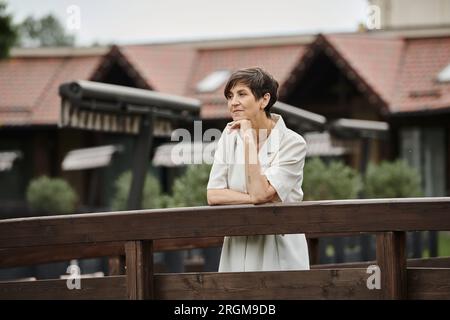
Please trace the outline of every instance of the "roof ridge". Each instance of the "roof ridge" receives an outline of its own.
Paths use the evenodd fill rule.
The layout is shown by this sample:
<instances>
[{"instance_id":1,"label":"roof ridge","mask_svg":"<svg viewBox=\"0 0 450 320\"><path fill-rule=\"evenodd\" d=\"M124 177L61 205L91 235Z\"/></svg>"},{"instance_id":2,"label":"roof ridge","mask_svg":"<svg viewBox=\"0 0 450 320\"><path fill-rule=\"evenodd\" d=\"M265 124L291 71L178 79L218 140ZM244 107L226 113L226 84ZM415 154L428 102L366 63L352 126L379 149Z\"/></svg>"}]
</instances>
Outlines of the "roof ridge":
<instances>
[{"instance_id":1,"label":"roof ridge","mask_svg":"<svg viewBox=\"0 0 450 320\"><path fill-rule=\"evenodd\" d=\"M45 99L46 96L50 93L51 93L49 89L50 89L52 85L57 78L67 66L69 61L72 58L68 57L64 57L56 69L54 73L50 76L48 81L45 85L43 90L36 99L34 103L32 105L33 114L32 115L32 123L33 121L33 117L34 117L37 110Z\"/></svg>"}]
</instances>

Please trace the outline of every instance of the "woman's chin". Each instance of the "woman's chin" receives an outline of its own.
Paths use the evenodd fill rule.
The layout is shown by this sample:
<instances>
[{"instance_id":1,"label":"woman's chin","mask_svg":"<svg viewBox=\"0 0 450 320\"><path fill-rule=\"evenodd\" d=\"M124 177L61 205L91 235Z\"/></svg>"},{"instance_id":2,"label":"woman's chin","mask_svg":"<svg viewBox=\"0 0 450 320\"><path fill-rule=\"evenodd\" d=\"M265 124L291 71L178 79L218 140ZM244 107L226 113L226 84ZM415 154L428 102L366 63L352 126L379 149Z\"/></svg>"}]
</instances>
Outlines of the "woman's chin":
<instances>
[{"instance_id":1,"label":"woman's chin","mask_svg":"<svg viewBox=\"0 0 450 320\"><path fill-rule=\"evenodd\" d=\"M247 118L243 115L237 114L232 114L231 116L234 122L235 121L242 120L242 119L246 119Z\"/></svg>"}]
</instances>

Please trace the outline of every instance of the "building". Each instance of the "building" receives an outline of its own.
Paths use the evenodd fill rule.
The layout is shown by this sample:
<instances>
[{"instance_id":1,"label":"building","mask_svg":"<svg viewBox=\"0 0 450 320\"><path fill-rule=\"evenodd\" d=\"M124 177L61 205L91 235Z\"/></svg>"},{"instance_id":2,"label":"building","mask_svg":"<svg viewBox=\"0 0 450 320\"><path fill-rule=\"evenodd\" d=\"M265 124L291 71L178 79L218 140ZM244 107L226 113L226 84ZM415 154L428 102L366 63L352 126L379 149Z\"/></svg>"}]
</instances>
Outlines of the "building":
<instances>
[{"instance_id":1,"label":"building","mask_svg":"<svg viewBox=\"0 0 450 320\"><path fill-rule=\"evenodd\" d=\"M222 129L229 119L222 91L226 77L237 68L259 65L272 73L280 82L280 101L324 116L328 119L346 118L384 121L390 124L389 140L372 140L369 158L373 161L403 157L419 169L423 177L427 196L450 195L450 120L450 27L438 27L430 28L368 31L356 33L307 35L213 41L66 49L15 49L10 58L0 62L0 161L5 169L1 171L0 200L3 212L23 210L26 187L32 178L43 174L65 177L80 195L82 205L93 207L108 207L113 193L113 183L119 173L129 168L133 140L128 136L70 129L58 129L60 106L58 87L61 83L78 79L95 81L153 90L196 98L202 101L201 115L203 130L210 128ZM100 145L123 145L122 152L118 152L108 166L101 169L77 171L63 171L61 163L70 150ZM345 161L357 168L361 165L360 141L350 141ZM155 139L155 147L169 140L167 136ZM161 168L152 168L158 174L168 174Z\"/></svg>"}]
</instances>

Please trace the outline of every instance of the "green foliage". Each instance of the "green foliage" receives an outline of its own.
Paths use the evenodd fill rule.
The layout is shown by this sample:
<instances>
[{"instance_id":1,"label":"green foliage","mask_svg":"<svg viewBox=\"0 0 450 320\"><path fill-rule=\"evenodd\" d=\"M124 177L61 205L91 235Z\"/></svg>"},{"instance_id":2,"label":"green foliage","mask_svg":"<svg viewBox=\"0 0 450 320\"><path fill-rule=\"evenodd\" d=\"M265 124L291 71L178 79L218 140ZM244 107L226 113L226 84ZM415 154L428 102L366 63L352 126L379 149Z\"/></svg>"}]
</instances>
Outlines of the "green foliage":
<instances>
[{"instance_id":1,"label":"green foliage","mask_svg":"<svg viewBox=\"0 0 450 320\"><path fill-rule=\"evenodd\" d=\"M141 208L143 209L162 208L166 207L170 199L166 195L162 195L159 180L151 174L147 174L144 185ZM114 198L112 202L112 209L117 211L126 210L127 208L128 195L131 185L131 181L132 175L131 171L127 171L122 174L118 178L115 183L116 193Z\"/></svg>"},{"instance_id":2,"label":"green foliage","mask_svg":"<svg viewBox=\"0 0 450 320\"><path fill-rule=\"evenodd\" d=\"M8 15L6 12L6 3L0 0L0 59L8 57L10 49L16 41L18 36L17 31L13 24L12 20L12 16Z\"/></svg>"},{"instance_id":3,"label":"green foliage","mask_svg":"<svg viewBox=\"0 0 450 320\"><path fill-rule=\"evenodd\" d=\"M206 189L211 168L211 165L205 164L199 165L192 165L188 167L185 173L174 181L172 201L171 200L170 206L175 207L202 206L207 205Z\"/></svg>"},{"instance_id":4,"label":"green foliage","mask_svg":"<svg viewBox=\"0 0 450 320\"><path fill-rule=\"evenodd\" d=\"M48 214L53 214L74 213L77 196L75 192L69 184L64 180L60 178L50 178L46 176L42 176L31 181L27 190L27 200L31 208L37 211Z\"/></svg>"},{"instance_id":5,"label":"green foliage","mask_svg":"<svg viewBox=\"0 0 450 320\"><path fill-rule=\"evenodd\" d=\"M362 187L362 183L361 178L357 171L348 166L344 165L342 162L334 161L327 165L320 158L313 158L306 161L304 169L304 178L303 182L304 200L320 200L343 199L352 199L357 198L358 194Z\"/></svg>"},{"instance_id":6,"label":"green foliage","mask_svg":"<svg viewBox=\"0 0 450 320\"><path fill-rule=\"evenodd\" d=\"M393 162L382 161L379 165L370 164L367 171L365 182L364 193L366 198L389 198L412 197L422 196L420 176L419 173L405 162L400 160Z\"/></svg>"},{"instance_id":7,"label":"green foliage","mask_svg":"<svg viewBox=\"0 0 450 320\"><path fill-rule=\"evenodd\" d=\"M65 29L59 20L51 14L49 14L39 19L37 19L31 16L28 17L18 26L19 30L19 45L23 46L56 47L73 46L75 42L75 37L66 33Z\"/></svg>"}]
</instances>

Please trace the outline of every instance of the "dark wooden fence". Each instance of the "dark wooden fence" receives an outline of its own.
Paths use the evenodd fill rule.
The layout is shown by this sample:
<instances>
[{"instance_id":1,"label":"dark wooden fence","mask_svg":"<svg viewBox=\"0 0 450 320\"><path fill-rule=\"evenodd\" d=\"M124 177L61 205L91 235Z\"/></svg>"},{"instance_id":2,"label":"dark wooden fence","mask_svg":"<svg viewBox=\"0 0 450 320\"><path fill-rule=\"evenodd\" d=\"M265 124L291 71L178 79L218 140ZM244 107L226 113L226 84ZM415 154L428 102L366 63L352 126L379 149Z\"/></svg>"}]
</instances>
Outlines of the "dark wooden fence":
<instances>
[{"instance_id":1,"label":"dark wooden fence","mask_svg":"<svg viewBox=\"0 0 450 320\"><path fill-rule=\"evenodd\" d=\"M411 199L350 200L305 202L296 204L284 204L202 207L130 211L0 220L0 268L18 266L80 258L125 256L125 269L123 275L118 269L115 274L100 278L81 279L81 289L68 290L65 279L49 280L0 282L0 299L53 299L314 299L450 299L450 258L440 258L408 260L405 254L405 233L409 231L450 231L450 198L417 198ZM199 273L163 274L154 273L153 251L216 245L224 236L270 234L285 234L306 232L313 262L317 251L317 239L321 237L354 235L363 233L376 234L377 243L376 261L346 264L314 265L307 271L250 272L242 273ZM369 289L366 282L371 274L366 271L369 264L375 264L380 268L381 289Z\"/></svg>"}]
</instances>

